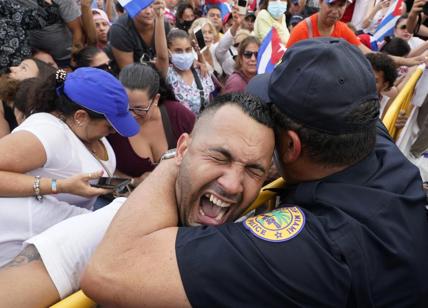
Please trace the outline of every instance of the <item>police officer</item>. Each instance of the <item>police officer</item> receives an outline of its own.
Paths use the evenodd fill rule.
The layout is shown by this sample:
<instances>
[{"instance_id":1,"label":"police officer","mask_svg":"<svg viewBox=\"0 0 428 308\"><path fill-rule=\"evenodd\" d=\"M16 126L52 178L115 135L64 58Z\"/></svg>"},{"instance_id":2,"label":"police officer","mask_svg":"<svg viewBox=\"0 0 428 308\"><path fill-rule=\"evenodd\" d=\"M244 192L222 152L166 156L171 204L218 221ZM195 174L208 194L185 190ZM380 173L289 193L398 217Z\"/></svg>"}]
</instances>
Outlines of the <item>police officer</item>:
<instances>
[{"instance_id":1,"label":"police officer","mask_svg":"<svg viewBox=\"0 0 428 308\"><path fill-rule=\"evenodd\" d=\"M120 221L125 225L124 215L115 219L106 239L97 252L83 280L83 290L100 302L127 305L191 306L198 307L393 307L428 307L428 225L424 207L426 202L418 170L404 158L378 120L379 107L374 77L369 63L357 48L340 39L324 38L299 42L287 51L281 64L269 75L259 75L247 87L272 104L272 112L277 128L276 162L281 174L288 182L282 193L282 205L273 211L235 223L212 227L173 227L174 221L169 222L165 204L161 202L165 217L142 230L131 247L120 242L119 231L114 232ZM118 241L117 254L110 258L104 253L110 241ZM134 257L133 262L120 258L122 252ZM230 157L215 157L228 165ZM162 162L156 170L164 168ZM239 163L232 166L238 170Z\"/></svg>"}]
</instances>

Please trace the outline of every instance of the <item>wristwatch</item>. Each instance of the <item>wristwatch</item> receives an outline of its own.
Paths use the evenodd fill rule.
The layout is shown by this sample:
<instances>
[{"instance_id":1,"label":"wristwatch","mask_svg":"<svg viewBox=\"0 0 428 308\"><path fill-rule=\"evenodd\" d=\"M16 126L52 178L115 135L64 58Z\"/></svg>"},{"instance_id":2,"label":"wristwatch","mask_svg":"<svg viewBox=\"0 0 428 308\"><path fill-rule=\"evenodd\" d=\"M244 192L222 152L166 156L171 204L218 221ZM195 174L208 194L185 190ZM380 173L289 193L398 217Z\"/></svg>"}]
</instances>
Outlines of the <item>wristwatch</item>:
<instances>
[{"instance_id":1,"label":"wristwatch","mask_svg":"<svg viewBox=\"0 0 428 308\"><path fill-rule=\"evenodd\" d=\"M160 161L162 161L168 159L174 158L176 155L176 150L175 148L173 149L168 150L164 153L163 153L160 159Z\"/></svg>"}]
</instances>

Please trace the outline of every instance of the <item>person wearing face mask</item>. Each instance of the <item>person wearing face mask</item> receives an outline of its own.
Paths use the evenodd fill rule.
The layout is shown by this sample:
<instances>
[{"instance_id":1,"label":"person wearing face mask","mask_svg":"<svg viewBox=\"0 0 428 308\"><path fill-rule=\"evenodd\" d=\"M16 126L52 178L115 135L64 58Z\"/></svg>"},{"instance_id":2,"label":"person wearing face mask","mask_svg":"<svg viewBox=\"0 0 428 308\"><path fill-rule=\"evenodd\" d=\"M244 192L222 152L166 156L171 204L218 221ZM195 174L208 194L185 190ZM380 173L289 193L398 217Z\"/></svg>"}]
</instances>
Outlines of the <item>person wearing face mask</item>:
<instances>
[{"instance_id":1,"label":"person wearing face mask","mask_svg":"<svg viewBox=\"0 0 428 308\"><path fill-rule=\"evenodd\" d=\"M189 35L184 31L179 29L175 29L170 32L165 41L165 36L155 37L158 41L156 46L159 47L156 62L156 67L173 91L176 99L194 113L198 114L207 103L210 96L210 93L214 91L215 87L211 78L209 75L204 76L199 69L192 66L196 60L191 43Z\"/></svg>"},{"instance_id":2,"label":"person wearing face mask","mask_svg":"<svg viewBox=\"0 0 428 308\"><path fill-rule=\"evenodd\" d=\"M265 0L260 7L260 11L257 16L254 26L254 33L257 38L262 41L271 29L273 27L275 27L280 37L282 43L286 44L290 35L286 23L286 18L285 13L287 10L287 0Z\"/></svg>"},{"instance_id":3,"label":"person wearing face mask","mask_svg":"<svg viewBox=\"0 0 428 308\"><path fill-rule=\"evenodd\" d=\"M194 9L192 5L188 3L182 3L178 6L177 11L175 16L176 18L176 27L187 32L190 28L193 22L196 18L194 11Z\"/></svg>"}]
</instances>

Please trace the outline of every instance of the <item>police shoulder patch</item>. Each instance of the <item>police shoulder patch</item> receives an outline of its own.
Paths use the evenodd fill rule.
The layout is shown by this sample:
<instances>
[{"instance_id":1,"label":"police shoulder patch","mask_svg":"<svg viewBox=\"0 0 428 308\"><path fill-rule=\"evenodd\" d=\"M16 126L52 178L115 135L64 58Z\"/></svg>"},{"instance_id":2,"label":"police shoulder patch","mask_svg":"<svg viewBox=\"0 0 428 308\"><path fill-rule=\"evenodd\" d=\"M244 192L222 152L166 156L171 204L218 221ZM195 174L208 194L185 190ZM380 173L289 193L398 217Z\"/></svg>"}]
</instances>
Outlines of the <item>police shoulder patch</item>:
<instances>
[{"instance_id":1,"label":"police shoulder patch","mask_svg":"<svg viewBox=\"0 0 428 308\"><path fill-rule=\"evenodd\" d=\"M298 235L303 230L305 223L305 216L303 211L297 207L284 207L273 211L246 219L243 223L246 228L257 237L264 240L274 242L281 242L289 240Z\"/></svg>"}]
</instances>

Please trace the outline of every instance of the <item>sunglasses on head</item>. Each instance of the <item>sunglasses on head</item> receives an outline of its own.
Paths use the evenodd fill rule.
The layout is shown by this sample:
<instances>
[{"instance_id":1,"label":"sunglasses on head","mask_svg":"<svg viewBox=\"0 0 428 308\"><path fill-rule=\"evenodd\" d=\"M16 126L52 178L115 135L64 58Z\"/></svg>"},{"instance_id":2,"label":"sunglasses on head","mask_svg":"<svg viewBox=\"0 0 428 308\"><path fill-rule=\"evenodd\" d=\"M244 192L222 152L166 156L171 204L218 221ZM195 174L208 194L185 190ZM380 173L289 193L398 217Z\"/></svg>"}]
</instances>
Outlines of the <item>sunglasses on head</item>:
<instances>
[{"instance_id":1,"label":"sunglasses on head","mask_svg":"<svg viewBox=\"0 0 428 308\"><path fill-rule=\"evenodd\" d=\"M243 54L244 57L248 59L251 59L253 55L254 55L257 60L258 52L244 51Z\"/></svg>"},{"instance_id":2,"label":"sunglasses on head","mask_svg":"<svg viewBox=\"0 0 428 308\"><path fill-rule=\"evenodd\" d=\"M110 63L105 63L98 66L93 67L99 69L106 71L107 72L112 72L112 69Z\"/></svg>"}]
</instances>

